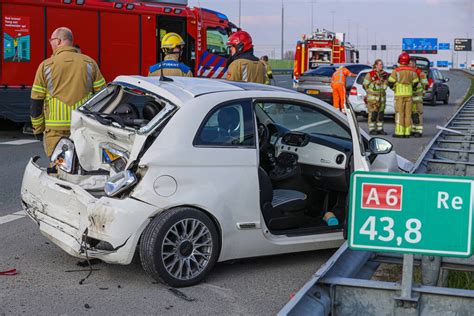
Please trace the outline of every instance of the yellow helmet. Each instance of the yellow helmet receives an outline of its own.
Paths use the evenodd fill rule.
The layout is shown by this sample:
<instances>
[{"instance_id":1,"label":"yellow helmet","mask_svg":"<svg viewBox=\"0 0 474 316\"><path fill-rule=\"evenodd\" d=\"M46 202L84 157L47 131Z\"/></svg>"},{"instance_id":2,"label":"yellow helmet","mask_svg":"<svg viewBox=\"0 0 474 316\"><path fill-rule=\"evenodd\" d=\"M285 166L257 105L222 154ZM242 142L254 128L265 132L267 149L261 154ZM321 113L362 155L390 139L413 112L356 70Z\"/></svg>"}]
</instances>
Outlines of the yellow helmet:
<instances>
[{"instance_id":1,"label":"yellow helmet","mask_svg":"<svg viewBox=\"0 0 474 316\"><path fill-rule=\"evenodd\" d=\"M179 34L172 32L170 32L163 36L161 43L161 48L164 50L171 50L177 47L178 46L184 46L185 44L184 40L182 38Z\"/></svg>"}]
</instances>

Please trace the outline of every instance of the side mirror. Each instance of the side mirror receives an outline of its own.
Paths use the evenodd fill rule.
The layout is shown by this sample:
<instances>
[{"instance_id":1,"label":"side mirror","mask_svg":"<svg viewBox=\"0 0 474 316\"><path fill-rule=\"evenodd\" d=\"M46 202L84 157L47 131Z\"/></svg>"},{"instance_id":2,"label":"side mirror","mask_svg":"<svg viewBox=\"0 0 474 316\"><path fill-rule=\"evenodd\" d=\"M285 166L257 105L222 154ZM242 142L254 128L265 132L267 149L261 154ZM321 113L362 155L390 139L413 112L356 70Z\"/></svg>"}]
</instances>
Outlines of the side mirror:
<instances>
[{"instance_id":1,"label":"side mirror","mask_svg":"<svg viewBox=\"0 0 474 316\"><path fill-rule=\"evenodd\" d=\"M449 78L444 78L444 82L449 82Z\"/></svg>"},{"instance_id":2,"label":"side mirror","mask_svg":"<svg viewBox=\"0 0 474 316\"><path fill-rule=\"evenodd\" d=\"M369 141L369 149L371 153L376 154L387 154L391 152L393 148L393 145L389 141L382 138L380 138L374 137L376 138L371 138Z\"/></svg>"}]
</instances>

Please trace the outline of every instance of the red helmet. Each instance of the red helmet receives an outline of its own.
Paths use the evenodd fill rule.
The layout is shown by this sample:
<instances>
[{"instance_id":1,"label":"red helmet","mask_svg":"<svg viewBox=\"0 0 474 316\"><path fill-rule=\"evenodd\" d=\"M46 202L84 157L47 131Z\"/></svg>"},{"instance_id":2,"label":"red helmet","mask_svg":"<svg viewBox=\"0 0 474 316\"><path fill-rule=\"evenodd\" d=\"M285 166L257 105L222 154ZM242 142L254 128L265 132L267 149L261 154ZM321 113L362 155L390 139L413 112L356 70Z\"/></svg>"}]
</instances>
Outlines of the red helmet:
<instances>
[{"instance_id":1,"label":"red helmet","mask_svg":"<svg viewBox=\"0 0 474 316\"><path fill-rule=\"evenodd\" d=\"M410 58L409 54L404 51L400 54L398 59L398 63L404 65L408 65L408 64L410 60Z\"/></svg>"},{"instance_id":2,"label":"red helmet","mask_svg":"<svg viewBox=\"0 0 474 316\"><path fill-rule=\"evenodd\" d=\"M227 42L227 46L235 46L237 50L237 53L241 53L247 51L252 48L253 48L252 39L248 32L242 31L238 31L232 34L231 34Z\"/></svg>"}]
</instances>

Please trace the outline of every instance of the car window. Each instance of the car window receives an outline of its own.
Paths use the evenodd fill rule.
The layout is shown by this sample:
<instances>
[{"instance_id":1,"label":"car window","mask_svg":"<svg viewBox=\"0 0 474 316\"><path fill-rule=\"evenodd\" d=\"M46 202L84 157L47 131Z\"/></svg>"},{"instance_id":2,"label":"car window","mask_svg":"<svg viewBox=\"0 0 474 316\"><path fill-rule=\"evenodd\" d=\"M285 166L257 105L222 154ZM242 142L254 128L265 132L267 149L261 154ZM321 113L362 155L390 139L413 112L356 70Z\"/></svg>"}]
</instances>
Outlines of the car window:
<instances>
[{"instance_id":1,"label":"car window","mask_svg":"<svg viewBox=\"0 0 474 316\"><path fill-rule=\"evenodd\" d=\"M239 102L229 103L223 106L219 106L211 111L204 120L196 136L194 143L195 146L238 147L255 147L255 129L253 115L251 110L250 101L241 101Z\"/></svg>"},{"instance_id":2,"label":"car window","mask_svg":"<svg viewBox=\"0 0 474 316\"><path fill-rule=\"evenodd\" d=\"M277 103L271 102L258 103L262 109L270 118L275 123L291 131L298 131L313 134L332 136L349 140L352 138L349 131L344 128L337 118L334 118L312 107L286 102L279 102Z\"/></svg>"},{"instance_id":3,"label":"car window","mask_svg":"<svg viewBox=\"0 0 474 316\"><path fill-rule=\"evenodd\" d=\"M131 128L139 130L140 133L145 133L154 128L156 124L161 122L163 118L168 116L176 107L152 93L139 87L135 87L127 85L114 84L110 84L98 93L84 104L80 109L103 124L107 124L117 126L117 124L122 128Z\"/></svg>"},{"instance_id":4,"label":"car window","mask_svg":"<svg viewBox=\"0 0 474 316\"><path fill-rule=\"evenodd\" d=\"M367 75L367 72L360 72L359 76L357 78L356 83L362 85L366 75Z\"/></svg>"},{"instance_id":5,"label":"car window","mask_svg":"<svg viewBox=\"0 0 474 316\"><path fill-rule=\"evenodd\" d=\"M335 71L335 68L333 67L329 67L321 66L316 69L305 72L304 75L317 76L322 76L331 77Z\"/></svg>"},{"instance_id":6,"label":"car window","mask_svg":"<svg viewBox=\"0 0 474 316\"><path fill-rule=\"evenodd\" d=\"M228 52L226 42L227 44L228 37L227 33L225 29L220 27L213 28L208 26L207 31L207 51L211 53L216 54L223 56L227 56Z\"/></svg>"}]
</instances>

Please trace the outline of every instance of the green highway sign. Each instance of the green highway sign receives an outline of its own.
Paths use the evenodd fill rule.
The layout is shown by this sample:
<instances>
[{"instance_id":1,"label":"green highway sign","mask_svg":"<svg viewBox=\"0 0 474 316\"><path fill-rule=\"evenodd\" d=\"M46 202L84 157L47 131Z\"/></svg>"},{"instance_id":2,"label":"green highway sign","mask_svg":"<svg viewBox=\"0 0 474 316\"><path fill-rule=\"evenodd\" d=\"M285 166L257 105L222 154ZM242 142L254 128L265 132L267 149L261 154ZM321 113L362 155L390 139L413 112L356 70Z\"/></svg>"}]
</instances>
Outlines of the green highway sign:
<instances>
[{"instance_id":1,"label":"green highway sign","mask_svg":"<svg viewBox=\"0 0 474 316\"><path fill-rule=\"evenodd\" d=\"M474 180L463 177L457 177L405 174L364 172L355 172L352 176L351 182L348 227L348 235L349 247L353 249L387 252L415 253L429 255L461 257L469 257L472 252L471 248L473 211L472 206L473 200Z\"/></svg>"}]
</instances>

